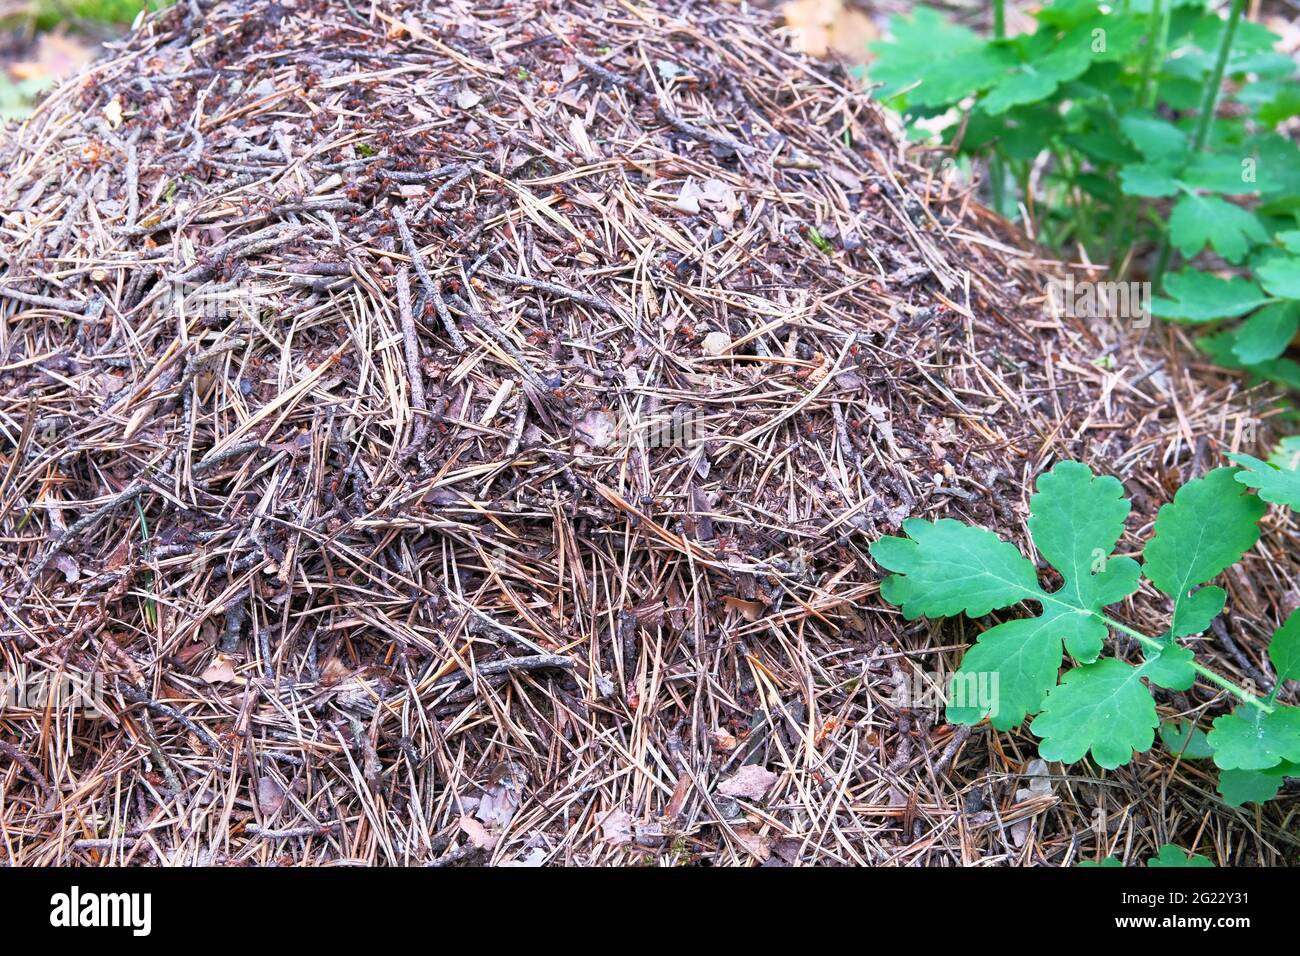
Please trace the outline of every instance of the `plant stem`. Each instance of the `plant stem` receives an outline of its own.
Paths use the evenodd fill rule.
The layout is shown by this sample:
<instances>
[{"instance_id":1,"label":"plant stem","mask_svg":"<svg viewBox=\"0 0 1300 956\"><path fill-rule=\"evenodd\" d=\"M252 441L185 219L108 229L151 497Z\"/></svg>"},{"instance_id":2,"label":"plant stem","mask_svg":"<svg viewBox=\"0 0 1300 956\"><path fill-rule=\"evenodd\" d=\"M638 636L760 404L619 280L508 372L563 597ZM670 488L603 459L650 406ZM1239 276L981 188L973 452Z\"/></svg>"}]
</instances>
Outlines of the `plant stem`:
<instances>
[{"instance_id":1,"label":"plant stem","mask_svg":"<svg viewBox=\"0 0 1300 956\"><path fill-rule=\"evenodd\" d=\"M998 215L1005 216L1005 190L1006 174L1004 162L1002 156L995 151L990 157L990 178L993 201L995 209Z\"/></svg>"},{"instance_id":2,"label":"plant stem","mask_svg":"<svg viewBox=\"0 0 1300 956\"><path fill-rule=\"evenodd\" d=\"M990 179L995 209L998 215L1005 215L1005 198L1006 172L1004 160L995 146L994 151L990 158ZM1005 39L1005 0L993 0L993 32L996 39Z\"/></svg>"},{"instance_id":3,"label":"plant stem","mask_svg":"<svg viewBox=\"0 0 1300 956\"><path fill-rule=\"evenodd\" d=\"M1197 662L1193 661L1191 665L1194 671L1212 683L1248 704L1256 707L1266 713L1270 713L1274 710L1270 703L1240 687ZM1150 637L1104 615L1098 614L1099 619L1108 626L1138 640L1147 649L1157 653L1172 645Z\"/></svg>"},{"instance_id":4,"label":"plant stem","mask_svg":"<svg viewBox=\"0 0 1300 956\"><path fill-rule=\"evenodd\" d=\"M1216 57L1215 64L1204 88L1199 116L1191 147L1192 155L1199 154L1205 147L1214 119L1227 63L1230 58L1232 47L1245 5L1245 0L1233 0ZM1155 289L1159 291L1162 285L1163 275L1171 257L1171 245L1167 229L1161 247L1152 281Z\"/></svg>"},{"instance_id":5,"label":"plant stem","mask_svg":"<svg viewBox=\"0 0 1300 956\"><path fill-rule=\"evenodd\" d=\"M1150 109L1154 104L1158 83L1153 78L1158 50L1162 58L1166 40L1165 35L1168 25L1167 10L1163 10L1162 0L1154 0L1148 25L1148 42L1142 63L1139 88L1139 103L1143 108Z\"/></svg>"},{"instance_id":6,"label":"plant stem","mask_svg":"<svg viewBox=\"0 0 1300 956\"><path fill-rule=\"evenodd\" d=\"M1203 95L1201 110L1192 145L1193 154L1199 153L1206 143L1215 113L1225 71L1235 37L1245 5L1245 0L1233 0L1224 32L1217 55L1215 65Z\"/></svg>"}]
</instances>

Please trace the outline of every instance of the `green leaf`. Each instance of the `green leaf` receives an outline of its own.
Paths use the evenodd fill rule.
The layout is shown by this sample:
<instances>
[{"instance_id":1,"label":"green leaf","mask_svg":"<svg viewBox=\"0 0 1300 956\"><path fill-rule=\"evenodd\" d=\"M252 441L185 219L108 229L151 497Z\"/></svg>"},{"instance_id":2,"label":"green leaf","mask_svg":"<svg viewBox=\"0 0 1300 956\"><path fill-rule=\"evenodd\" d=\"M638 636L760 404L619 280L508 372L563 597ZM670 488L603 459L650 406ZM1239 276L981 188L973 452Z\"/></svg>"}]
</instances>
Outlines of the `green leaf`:
<instances>
[{"instance_id":1,"label":"green leaf","mask_svg":"<svg viewBox=\"0 0 1300 956\"><path fill-rule=\"evenodd\" d=\"M1088 860L1079 862L1077 866L1081 868L1123 868L1123 863L1117 858L1113 856L1108 856L1099 862Z\"/></svg>"},{"instance_id":2,"label":"green leaf","mask_svg":"<svg viewBox=\"0 0 1300 956\"><path fill-rule=\"evenodd\" d=\"M878 96L885 101L899 96L911 108L939 108L957 104L966 97L998 83L1017 62L1016 54L1004 44L984 41L968 29L950 24L943 15L932 9L920 7L909 17L895 16L890 19L889 29L892 39L870 45L877 57L868 70L871 80L882 85Z\"/></svg>"},{"instance_id":3,"label":"green leaf","mask_svg":"<svg viewBox=\"0 0 1300 956\"><path fill-rule=\"evenodd\" d=\"M1068 30L1095 18L1098 11L1098 0L1060 0L1049 5L1045 5L1033 11L1033 16L1040 24L1060 30Z\"/></svg>"},{"instance_id":4,"label":"green leaf","mask_svg":"<svg viewBox=\"0 0 1300 956\"><path fill-rule=\"evenodd\" d=\"M1158 855L1148 860L1146 865L1150 867L1163 868L1179 867L1186 868L1201 868L1208 867L1212 868L1216 865L1209 859L1203 856L1191 853L1175 845L1167 844L1161 846Z\"/></svg>"},{"instance_id":5,"label":"green leaf","mask_svg":"<svg viewBox=\"0 0 1300 956\"><path fill-rule=\"evenodd\" d=\"M1248 365L1277 358L1291 342L1300 326L1300 301L1282 301L1263 308L1249 317L1238 330L1233 345L1233 352L1243 364Z\"/></svg>"},{"instance_id":6,"label":"green leaf","mask_svg":"<svg viewBox=\"0 0 1300 956\"><path fill-rule=\"evenodd\" d=\"M1215 750L1214 761L1222 769L1219 791L1227 802L1235 806L1248 802L1261 802L1275 796L1281 785L1281 776L1300 772L1300 709L1273 704L1274 710L1267 714L1257 708L1244 706L1215 720L1207 741ZM1290 680L1300 679L1300 611L1295 611L1276 631L1270 644L1269 655L1276 671L1278 691Z\"/></svg>"},{"instance_id":7,"label":"green leaf","mask_svg":"<svg viewBox=\"0 0 1300 956\"><path fill-rule=\"evenodd\" d=\"M1141 680L1139 669L1115 658L1101 658L1094 663L1083 665L1066 673L1060 684L1048 693L1041 712L1031 723L1030 730L1042 739L1039 750L1042 759L1073 763L1089 753L1101 768L1114 769L1130 761L1134 751L1141 753L1151 748L1158 719L1153 699Z\"/></svg>"},{"instance_id":8,"label":"green leaf","mask_svg":"<svg viewBox=\"0 0 1300 956\"><path fill-rule=\"evenodd\" d=\"M1191 650L1171 643L1162 649L1160 653L1148 659L1142 668L1143 675L1158 686L1171 690L1182 691L1188 690L1194 684L1196 673L1193 666L1195 655Z\"/></svg>"},{"instance_id":9,"label":"green leaf","mask_svg":"<svg viewBox=\"0 0 1300 956\"><path fill-rule=\"evenodd\" d=\"M1266 175L1261 179L1258 172L1257 157L1202 154L1194 157L1181 173L1179 179L1190 188L1230 195L1242 195L1263 191L1272 187L1274 181Z\"/></svg>"},{"instance_id":10,"label":"green leaf","mask_svg":"<svg viewBox=\"0 0 1300 956\"><path fill-rule=\"evenodd\" d=\"M1122 61L1139 49L1145 39L1146 25L1140 18L1118 18L1114 16L1099 16L1083 26L1083 31L1088 37L1093 49L1095 59L1102 62L1116 60ZM1097 39L1104 40L1104 48L1096 49ZM1097 30L1105 31L1098 35Z\"/></svg>"},{"instance_id":11,"label":"green leaf","mask_svg":"<svg viewBox=\"0 0 1300 956\"><path fill-rule=\"evenodd\" d=\"M1253 386L1262 381L1274 382L1300 392L1300 363L1284 357L1247 366L1241 364L1232 351L1235 340L1236 330L1229 330L1214 334L1201 336L1196 339L1196 343L1217 364L1230 369L1243 369L1249 373L1248 385Z\"/></svg>"},{"instance_id":12,"label":"green leaf","mask_svg":"<svg viewBox=\"0 0 1300 956\"><path fill-rule=\"evenodd\" d=\"M1042 605L1040 617L1007 621L984 632L966 655L952 682L947 717L954 723L976 724L987 716L998 729L1010 729L1039 710L1046 692L1056 685L1064 645L1076 659L1085 662L1096 660L1108 631L1097 612L1131 594L1138 586L1141 570L1133 559L1111 556L1130 510L1121 482L1111 477L1095 477L1086 465L1065 460L1040 477L1031 504L1030 531L1041 554L1061 572L1064 584L1051 595L1041 589L1034 566L1012 546L987 531L946 519L935 523L914 520L903 523L909 538L883 537L870 548L879 565L896 573L881 584L882 597L903 608L904 617L939 617L963 612L976 617L1025 599Z\"/></svg>"},{"instance_id":13,"label":"green leaf","mask_svg":"<svg viewBox=\"0 0 1300 956\"><path fill-rule=\"evenodd\" d=\"M1300 206L1296 201L1300 194L1300 147L1290 139L1275 133L1268 133L1252 138L1249 149L1259 155L1259 167L1270 171L1270 179L1275 182L1265 193L1265 198L1271 200L1270 206L1290 206L1292 213ZM1269 206L1260 206L1261 211Z\"/></svg>"},{"instance_id":14,"label":"green leaf","mask_svg":"<svg viewBox=\"0 0 1300 956\"><path fill-rule=\"evenodd\" d=\"M892 39L871 44L870 48L876 56L869 70L872 81L882 85L879 93L880 99L888 99L925 77L937 61L983 47L984 41L970 29L950 23L943 14L931 8L919 6L907 17L897 15L890 17L888 27Z\"/></svg>"},{"instance_id":15,"label":"green leaf","mask_svg":"<svg viewBox=\"0 0 1300 956\"><path fill-rule=\"evenodd\" d=\"M1174 602L1170 638L1202 632L1222 609L1227 595L1219 586L1192 590L1212 580L1254 546L1261 533L1257 523L1267 508L1256 496L1243 493L1233 468L1220 468L1181 487L1172 502L1160 508L1154 525L1155 535L1147 544L1143 552L1144 575Z\"/></svg>"},{"instance_id":16,"label":"green leaf","mask_svg":"<svg viewBox=\"0 0 1300 956\"><path fill-rule=\"evenodd\" d=\"M1178 164L1143 163L1126 165L1120 170L1121 188L1126 195L1153 198L1172 196L1177 194L1183 186L1176 175L1179 169Z\"/></svg>"},{"instance_id":17,"label":"green leaf","mask_svg":"<svg viewBox=\"0 0 1300 956\"><path fill-rule=\"evenodd\" d=\"M1270 50L1281 39L1262 25L1243 19L1238 24L1232 39L1232 53L1258 53ZM1217 51L1222 41L1222 36L1226 26L1226 21L1216 13L1209 13L1196 22L1193 32L1193 41L1203 50L1210 52Z\"/></svg>"},{"instance_id":18,"label":"green leaf","mask_svg":"<svg viewBox=\"0 0 1300 956\"><path fill-rule=\"evenodd\" d=\"M1094 478L1088 466L1064 460L1038 479L1036 493L1031 500L1030 531L1041 554L1062 573L1064 583L1058 591L1034 597L1044 607L1041 617L1009 622L985 632L964 659L952 683L968 695L997 677L997 705L990 707L987 702L948 708L948 719L955 723L975 723L987 715L998 729L1009 729L1040 709L1045 694L1056 684L1063 642L1072 655L1084 663L1097 659L1108 630L1096 613L1137 589L1141 569L1132 559L1111 557L1130 509L1119 480L1106 476Z\"/></svg>"},{"instance_id":19,"label":"green leaf","mask_svg":"<svg viewBox=\"0 0 1300 956\"><path fill-rule=\"evenodd\" d=\"M1184 256L1191 257L1209 243L1224 259L1234 263L1241 262L1254 243L1268 242L1268 234L1254 214L1247 210L1212 195L1184 194L1176 204L1169 218L1169 231L1172 242Z\"/></svg>"},{"instance_id":20,"label":"green leaf","mask_svg":"<svg viewBox=\"0 0 1300 956\"><path fill-rule=\"evenodd\" d=\"M933 522L912 518L902 524L908 538L884 537L871 546L870 553L877 563L896 573L882 581L881 594L887 601L901 607L905 618L911 620L921 616L936 618L964 613L974 618L1042 594L1034 567L1014 546L986 530L946 518Z\"/></svg>"},{"instance_id":21,"label":"green leaf","mask_svg":"<svg viewBox=\"0 0 1300 956\"><path fill-rule=\"evenodd\" d=\"M1300 299L1300 258L1292 257L1276 257L1265 263L1256 269L1256 275L1264 289L1277 297L1287 299Z\"/></svg>"},{"instance_id":22,"label":"green leaf","mask_svg":"<svg viewBox=\"0 0 1300 956\"><path fill-rule=\"evenodd\" d=\"M1215 750L1214 761L1221 770L1263 770L1276 766L1283 761L1300 762L1300 708L1275 705L1272 713L1266 713L1256 707L1243 705L1230 714L1217 717L1206 739Z\"/></svg>"},{"instance_id":23,"label":"green leaf","mask_svg":"<svg viewBox=\"0 0 1300 956\"><path fill-rule=\"evenodd\" d=\"M1012 73L996 85L981 101L981 108L991 115L997 116L1014 107L1037 102L1050 96L1058 87L1058 79L1045 73L1020 70Z\"/></svg>"},{"instance_id":24,"label":"green leaf","mask_svg":"<svg viewBox=\"0 0 1300 956\"><path fill-rule=\"evenodd\" d=\"M1129 140L1148 161L1155 161L1184 158L1187 154L1189 145L1187 135L1172 124L1154 116L1132 112L1122 118L1120 124L1122 130Z\"/></svg>"},{"instance_id":25,"label":"green leaf","mask_svg":"<svg viewBox=\"0 0 1300 956\"><path fill-rule=\"evenodd\" d=\"M1243 315L1269 302L1270 298L1255 284L1243 278L1235 277L1225 280L1198 270L1185 270L1166 276L1164 284L1165 297L1157 296L1152 299L1151 312L1158 317L1193 322L1206 322Z\"/></svg>"},{"instance_id":26,"label":"green leaf","mask_svg":"<svg viewBox=\"0 0 1300 956\"><path fill-rule=\"evenodd\" d=\"M1275 126L1296 115L1300 115L1300 89L1293 84L1287 83L1280 86L1274 98L1267 103L1260 105L1257 110L1257 116L1261 122L1268 126Z\"/></svg>"},{"instance_id":27,"label":"green leaf","mask_svg":"<svg viewBox=\"0 0 1300 956\"><path fill-rule=\"evenodd\" d=\"M1300 765L1284 762L1277 766L1263 770L1225 770L1220 773L1218 791L1228 805L1236 807L1252 802L1262 803L1275 797L1281 788L1285 777L1300 777Z\"/></svg>"},{"instance_id":28,"label":"green leaf","mask_svg":"<svg viewBox=\"0 0 1300 956\"><path fill-rule=\"evenodd\" d=\"M1057 42L1052 31L1041 30L1033 34L1024 34L998 45L1016 55L1019 60L992 88L981 101L982 108L994 117L1013 107L1039 102L1052 96L1060 84L1074 79L1085 73L1094 61L1090 31L1082 29L1068 33Z\"/></svg>"},{"instance_id":29,"label":"green leaf","mask_svg":"<svg viewBox=\"0 0 1300 956\"><path fill-rule=\"evenodd\" d=\"M1286 470L1300 470L1300 436L1289 436L1282 439L1270 455L1269 462L1279 468Z\"/></svg>"},{"instance_id":30,"label":"green leaf","mask_svg":"<svg viewBox=\"0 0 1300 956\"><path fill-rule=\"evenodd\" d=\"M1039 552L1064 576L1063 586L1052 597L1070 606L1054 614L1065 630L1066 649L1082 662L1095 660L1108 630L1094 615L1104 607L1122 600L1138 588L1139 568L1133 559L1110 557L1124 529L1130 507L1121 482L1110 476L1094 477L1087 465L1064 460L1037 480L1037 493L1031 498L1029 528ZM1051 617L1056 608L1049 606L1044 608Z\"/></svg>"},{"instance_id":31,"label":"green leaf","mask_svg":"<svg viewBox=\"0 0 1300 956\"><path fill-rule=\"evenodd\" d=\"M1012 730L1031 714L1037 713L1047 692L1056 684L1062 658L1060 629L1052 618L1036 617L1007 621L982 633L974 646L968 650L950 684L946 717L950 723L975 725L987 716L997 730Z\"/></svg>"},{"instance_id":32,"label":"green leaf","mask_svg":"<svg viewBox=\"0 0 1300 956\"><path fill-rule=\"evenodd\" d=\"M1280 628L1274 633L1269 649L1269 657L1274 666L1279 688L1289 680L1300 680L1300 608L1292 613Z\"/></svg>"},{"instance_id":33,"label":"green leaf","mask_svg":"<svg viewBox=\"0 0 1300 956\"><path fill-rule=\"evenodd\" d=\"M1213 756L1213 748L1209 745L1205 732L1189 721L1165 721L1160 725L1159 732L1162 740L1170 752L1185 759L1207 759Z\"/></svg>"},{"instance_id":34,"label":"green leaf","mask_svg":"<svg viewBox=\"0 0 1300 956\"><path fill-rule=\"evenodd\" d=\"M1242 484L1258 490L1259 497L1268 502L1284 505L1300 511L1300 471L1282 468L1272 462L1265 462L1246 454L1229 454L1228 458L1243 468L1235 474L1236 480Z\"/></svg>"}]
</instances>

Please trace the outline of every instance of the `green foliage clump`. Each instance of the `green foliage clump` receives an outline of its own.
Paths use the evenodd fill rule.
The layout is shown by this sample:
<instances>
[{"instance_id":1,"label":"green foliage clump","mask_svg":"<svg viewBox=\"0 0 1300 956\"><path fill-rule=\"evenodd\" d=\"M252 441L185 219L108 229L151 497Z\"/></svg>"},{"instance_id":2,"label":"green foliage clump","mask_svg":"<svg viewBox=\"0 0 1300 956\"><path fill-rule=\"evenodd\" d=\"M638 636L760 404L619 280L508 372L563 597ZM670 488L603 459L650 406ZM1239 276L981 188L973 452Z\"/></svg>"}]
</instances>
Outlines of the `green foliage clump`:
<instances>
[{"instance_id":1,"label":"green foliage clump","mask_svg":"<svg viewBox=\"0 0 1300 956\"><path fill-rule=\"evenodd\" d=\"M1150 251L1147 276L1156 288L1150 312L1168 320L1202 326L1202 345L1220 364L1300 390L1300 364L1284 354L1300 327L1300 147L1278 128L1300 112L1296 61L1273 50L1279 37L1242 17L1244 0L1230 0L1225 16L1209 8L1206 0L1129 0L1105 5L1094 0L1059 0L1037 11L1034 33L984 38L925 7L891 20L890 39L873 45L876 58L867 71L884 102L902 112L916 136L939 139L954 156L988 160L994 205L1008 216L1032 207L1038 238L1060 251L1083 247L1092 261L1113 264L1117 276L1133 268L1127 249ZM1174 269L1180 254L1188 265Z\"/></svg>"},{"instance_id":2,"label":"green foliage clump","mask_svg":"<svg viewBox=\"0 0 1300 956\"><path fill-rule=\"evenodd\" d=\"M951 519L904 521L904 537L884 537L870 547L873 559L892 574L883 580L880 593L909 619L965 615L975 618L1028 602L1038 606L1038 616L1009 619L982 632L951 680L946 717L955 724L976 724L987 718L997 730L1012 730L1028 718L1042 758L1071 764L1089 757L1101 768L1116 769L1152 747L1158 734L1170 750L1185 759L1211 759L1221 772L1219 792L1232 806L1273 798L1286 776L1300 776L1300 708L1279 703L1278 696L1289 680L1300 680L1300 610L1292 614L1275 632L1268 650L1277 681L1266 698L1238 686L1200 664L1184 639L1204 632L1224 609L1228 593L1212 582L1256 544L1268 502L1300 508L1300 471L1243 455L1233 455L1237 467L1218 468L1184 485L1159 511L1140 561L1114 554L1131 507L1120 482L1076 462L1062 462L1040 477L1030 504L1029 530L1039 554L1060 574L1061 586L1050 591L1041 585L1034 563L992 532ZM1154 689L1187 691L1199 677L1230 693L1239 705L1214 720L1208 734L1189 722L1160 722ZM1136 592L1144 579L1170 605L1168 630L1158 635L1144 634L1110 616L1109 608ZM1142 648L1143 661L1137 664L1103 652L1113 631L1129 636Z\"/></svg>"},{"instance_id":3,"label":"green foliage clump","mask_svg":"<svg viewBox=\"0 0 1300 956\"><path fill-rule=\"evenodd\" d=\"M37 26L47 30L62 22L90 21L107 24L129 25L143 9L151 12L170 6L171 0L56 0L39 0L37 7Z\"/></svg>"}]
</instances>

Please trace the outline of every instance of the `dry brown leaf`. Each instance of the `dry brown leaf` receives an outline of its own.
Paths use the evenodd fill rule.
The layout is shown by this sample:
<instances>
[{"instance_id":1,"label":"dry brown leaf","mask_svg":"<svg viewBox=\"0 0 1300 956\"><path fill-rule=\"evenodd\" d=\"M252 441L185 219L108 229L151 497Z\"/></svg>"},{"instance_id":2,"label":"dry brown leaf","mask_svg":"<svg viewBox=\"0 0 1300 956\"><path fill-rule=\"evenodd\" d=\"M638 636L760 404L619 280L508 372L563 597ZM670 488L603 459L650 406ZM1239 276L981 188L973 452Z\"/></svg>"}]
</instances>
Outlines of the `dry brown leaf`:
<instances>
[{"instance_id":1,"label":"dry brown leaf","mask_svg":"<svg viewBox=\"0 0 1300 956\"><path fill-rule=\"evenodd\" d=\"M201 675L201 679L207 683L213 684L233 682L236 678L236 673L233 664L233 659L223 654L217 654Z\"/></svg>"},{"instance_id":2,"label":"dry brown leaf","mask_svg":"<svg viewBox=\"0 0 1300 956\"><path fill-rule=\"evenodd\" d=\"M285 791L274 778L267 776L262 776L258 781L256 793L258 807L263 814L269 816L275 814L282 806L285 800Z\"/></svg>"},{"instance_id":3,"label":"dry brown leaf","mask_svg":"<svg viewBox=\"0 0 1300 956\"><path fill-rule=\"evenodd\" d=\"M479 849L490 849L496 844L496 838L479 820L467 815L462 815L459 820L459 826L466 835L473 846Z\"/></svg>"},{"instance_id":4,"label":"dry brown leaf","mask_svg":"<svg viewBox=\"0 0 1300 956\"><path fill-rule=\"evenodd\" d=\"M631 815L622 809L614 809L603 815L600 820L602 835L605 841L616 846L626 845L632 841L633 832L632 827L633 821Z\"/></svg>"},{"instance_id":5,"label":"dry brown leaf","mask_svg":"<svg viewBox=\"0 0 1300 956\"><path fill-rule=\"evenodd\" d=\"M741 845L747 851L761 862L766 862L771 854L771 846L768 838L757 833L747 827L737 827L732 830L732 834Z\"/></svg>"},{"instance_id":6,"label":"dry brown leaf","mask_svg":"<svg viewBox=\"0 0 1300 956\"><path fill-rule=\"evenodd\" d=\"M732 596L723 596L723 604L730 609L737 611L748 622L756 622L762 617L765 607L761 602L743 599Z\"/></svg>"},{"instance_id":7,"label":"dry brown leaf","mask_svg":"<svg viewBox=\"0 0 1300 956\"><path fill-rule=\"evenodd\" d=\"M865 62L869 57L868 44L878 38L878 31L868 16L860 11L848 8L842 0L792 0L785 4L783 10L787 24L794 33L797 47L812 56L825 56L829 51L859 62Z\"/></svg>"},{"instance_id":8,"label":"dry brown leaf","mask_svg":"<svg viewBox=\"0 0 1300 956\"><path fill-rule=\"evenodd\" d=\"M721 782L718 787L718 792L726 796L760 800L766 795L778 779L778 775L757 764L749 764L742 767L728 779Z\"/></svg>"},{"instance_id":9,"label":"dry brown leaf","mask_svg":"<svg viewBox=\"0 0 1300 956\"><path fill-rule=\"evenodd\" d=\"M716 751L727 753L735 750L739 743L738 738L724 730L719 728L712 731L709 736L713 747Z\"/></svg>"}]
</instances>

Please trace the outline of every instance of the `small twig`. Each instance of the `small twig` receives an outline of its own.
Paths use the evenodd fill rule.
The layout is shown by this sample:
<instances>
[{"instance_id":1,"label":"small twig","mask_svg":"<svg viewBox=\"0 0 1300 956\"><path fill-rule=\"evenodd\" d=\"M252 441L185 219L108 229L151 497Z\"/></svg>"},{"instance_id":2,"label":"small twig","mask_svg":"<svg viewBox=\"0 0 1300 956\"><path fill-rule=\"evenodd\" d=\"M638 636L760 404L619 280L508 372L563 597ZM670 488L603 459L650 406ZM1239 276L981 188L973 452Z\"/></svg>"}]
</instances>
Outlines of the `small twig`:
<instances>
[{"instance_id":1,"label":"small twig","mask_svg":"<svg viewBox=\"0 0 1300 956\"><path fill-rule=\"evenodd\" d=\"M414 410L414 433L407 451L423 448L427 427L426 414L428 409L420 363L419 344L412 309L408 270L403 268L398 271L395 283L404 343L408 377L411 393L411 404Z\"/></svg>"},{"instance_id":2,"label":"small twig","mask_svg":"<svg viewBox=\"0 0 1300 956\"><path fill-rule=\"evenodd\" d=\"M277 840L316 836L321 836L336 830L341 824L336 821L330 823L282 829L265 828L256 824L247 824L244 828L244 832L257 837L270 840Z\"/></svg>"},{"instance_id":3,"label":"small twig","mask_svg":"<svg viewBox=\"0 0 1300 956\"><path fill-rule=\"evenodd\" d=\"M134 137L126 145L127 158L125 190L128 205L125 224L128 228L135 227L139 212L139 163L136 143Z\"/></svg>"},{"instance_id":4,"label":"small twig","mask_svg":"<svg viewBox=\"0 0 1300 956\"><path fill-rule=\"evenodd\" d=\"M81 312L88 302L73 299L52 297L28 293L7 287L0 286L0 296L13 299L34 306L72 312Z\"/></svg>"},{"instance_id":5,"label":"small twig","mask_svg":"<svg viewBox=\"0 0 1300 956\"><path fill-rule=\"evenodd\" d=\"M619 315L615 307L599 297L555 283L507 272L500 272L486 268L481 268L482 274L491 278L548 293L584 304L611 315Z\"/></svg>"},{"instance_id":6,"label":"small twig","mask_svg":"<svg viewBox=\"0 0 1300 956\"><path fill-rule=\"evenodd\" d=\"M1274 684L1244 653L1228 632L1223 616L1219 615L1214 618L1211 625L1215 635L1241 669L1255 682L1257 687L1264 691L1271 691Z\"/></svg>"},{"instance_id":7,"label":"small twig","mask_svg":"<svg viewBox=\"0 0 1300 956\"><path fill-rule=\"evenodd\" d=\"M401 209L394 209L393 216L404 245L426 293L434 302L449 338L457 352L464 352L467 346L463 336L452 319L444 304L438 306L442 301L441 293L429 274Z\"/></svg>"},{"instance_id":8,"label":"small twig","mask_svg":"<svg viewBox=\"0 0 1300 956\"><path fill-rule=\"evenodd\" d=\"M939 758L932 768L936 776L943 773L948 767L957 752L971 736L972 730L971 725L959 725Z\"/></svg>"},{"instance_id":9,"label":"small twig","mask_svg":"<svg viewBox=\"0 0 1300 956\"><path fill-rule=\"evenodd\" d=\"M221 749L219 742L211 733L176 709L153 699L145 692L118 678L117 685L119 690L125 698L134 703L143 705L153 712L175 720L202 740L215 752Z\"/></svg>"},{"instance_id":10,"label":"small twig","mask_svg":"<svg viewBox=\"0 0 1300 956\"><path fill-rule=\"evenodd\" d=\"M38 770L27 756L14 745L0 741L0 753L7 756L25 770L34 781L45 796L48 810L53 807L55 799L54 791L46 777Z\"/></svg>"},{"instance_id":11,"label":"small twig","mask_svg":"<svg viewBox=\"0 0 1300 956\"><path fill-rule=\"evenodd\" d=\"M564 655L540 654L493 661L474 665L474 672L462 671L441 679L435 686L443 686L469 679L474 675L490 677L514 671L530 671L546 669L571 669L576 665L572 658Z\"/></svg>"}]
</instances>

